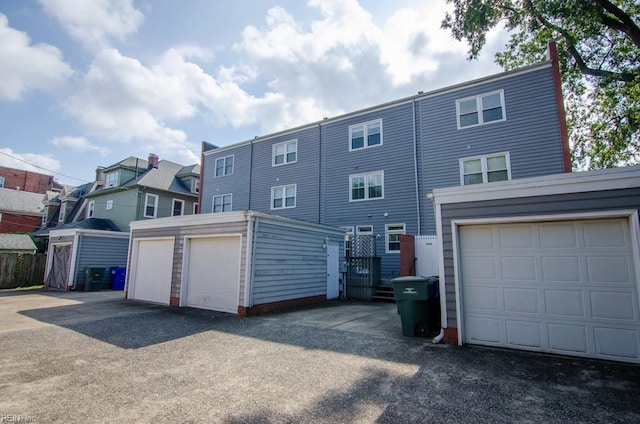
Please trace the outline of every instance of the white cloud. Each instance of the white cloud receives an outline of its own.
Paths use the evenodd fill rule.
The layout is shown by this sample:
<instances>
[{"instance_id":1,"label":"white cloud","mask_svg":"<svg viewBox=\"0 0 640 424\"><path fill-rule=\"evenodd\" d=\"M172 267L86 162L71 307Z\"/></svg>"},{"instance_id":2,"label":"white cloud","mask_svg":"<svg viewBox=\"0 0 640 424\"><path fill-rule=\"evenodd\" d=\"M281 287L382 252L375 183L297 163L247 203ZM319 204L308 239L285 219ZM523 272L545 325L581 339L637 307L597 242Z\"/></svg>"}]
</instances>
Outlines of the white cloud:
<instances>
[{"instance_id":1,"label":"white cloud","mask_svg":"<svg viewBox=\"0 0 640 424\"><path fill-rule=\"evenodd\" d=\"M26 33L10 28L6 15L0 14L0 64L0 98L11 100L19 100L25 91L34 90L54 91L66 84L67 80L73 73L71 67L64 61L60 52L56 47L46 44L30 44L30 40Z\"/></svg>"},{"instance_id":2,"label":"white cloud","mask_svg":"<svg viewBox=\"0 0 640 424\"><path fill-rule=\"evenodd\" d=\"M58 0L39 0L45 12L57 19L70 36L83 44L90 50L96 51L110 45L110 40L123 40L128 36L135 33L144 20L143 14L133 6L133 0L84 0L80 1Z\"/></svg>"},{"instance_id":3,"label":"white cloud","mask_svg":"<svg viewBox=\"0 0 640 424\"><path fill-rule=\"evenodd\" d=\"M61 169L61 162L50 155L34 153L18 153L9 148L0 148L0 166L8 167L18 169L31 171L44 174L51 175Z\"/></svg>"},{"instance_id":4,"label":"white cloud","mask_svg":"<svg viewBox=\"0 0 640 424\"><path fill-rule=\"evenodd\" d=\"M85 137L61 136L63 137L54 137L51 141L52 144L57 147L66 147L74 151L81 152L98 152L102 156L106 156L109 152L107 148L102 147L91 144Z\"/></svg>"}]
</instances>

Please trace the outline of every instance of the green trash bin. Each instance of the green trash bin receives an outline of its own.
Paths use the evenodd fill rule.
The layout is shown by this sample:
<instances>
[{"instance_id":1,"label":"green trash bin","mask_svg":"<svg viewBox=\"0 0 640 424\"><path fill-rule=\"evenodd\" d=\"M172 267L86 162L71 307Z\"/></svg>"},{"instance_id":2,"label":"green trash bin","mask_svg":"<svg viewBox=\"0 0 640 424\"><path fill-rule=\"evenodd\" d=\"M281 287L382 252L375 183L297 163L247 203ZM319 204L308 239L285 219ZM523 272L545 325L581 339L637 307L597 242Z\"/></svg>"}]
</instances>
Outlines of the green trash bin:
<instances>
[{"instance_id":1,"label":"green trash bin","mask_svg":"<svg viewBox=\"0 0 640 424\"><path fill-rule=\"evenodd\" d=\"M85 291L98 291L102 290L102 286L103 282L107 269L108 268L102 267L86 267L85 272Z\"/></svg>"},{"instance_id":2,"label":"green trash bin","mask_svg":"<svg viewBox=\"0 0 640 424\"><path fill-rule=\"evenodd\" d=\"M427 336L429 333L429 319L430 315L429 306L429 301L434 295L434 286L435 280L431 277L408 276L406 277L399 277L392 280L395 298L398 312L401 318L403 335L412 337L415 336Z\"/></svg>"}]
</instances>

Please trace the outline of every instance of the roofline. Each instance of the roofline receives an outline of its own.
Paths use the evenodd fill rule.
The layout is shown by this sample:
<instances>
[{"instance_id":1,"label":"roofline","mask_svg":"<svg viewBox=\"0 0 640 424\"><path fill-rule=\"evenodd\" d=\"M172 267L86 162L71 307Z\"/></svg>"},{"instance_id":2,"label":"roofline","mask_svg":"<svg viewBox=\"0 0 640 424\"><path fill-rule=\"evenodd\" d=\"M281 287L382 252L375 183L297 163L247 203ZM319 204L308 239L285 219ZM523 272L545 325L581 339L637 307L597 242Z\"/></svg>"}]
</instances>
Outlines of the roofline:
<instances>
[{"instance_id":1,"label":"roofline","mask_svg":"<svg viewBox=\"0 0 640 424\"><path fill-rule=\"evenodd\" d=\"M331 123L337 122L354 117L370 113L377 110L382 110L390 108L447 93L452 92L482 84L492 81L496 81L517 75L532 72L541 69L552 67L552 60L546 60L539 63L515 69L493 74L487 76L422 93L384 103L347 113L331 118L326 118L321 120L276 132L262 136L256 136L255 138L212 149L201 153L205 156L213 155L224 151L258 142L265 141L278 137L308 129L314 128Z\"/></svg>"},{"instance_id":2,"label":"roofline","mask_svg":"<svg viewBox=\"0 0 640 424\"><path fill-rule=\"evenodd\" d=\"M166 193L173 194L189 196L197 198L197 194L189 192L179 192L161 189L136 183L136 184L129 186L123 186L111 187L105 191L104 190L91 192L84 195L84 198L95 198L104 195L112 194L113 193L117 193L139 188L153 190Z\"/></svg>"},{"instance_id":3,"label":"roofline","mask_svg":"<svg viewBox=\"0 0 640 424\"><path fill-rule=\"evenodd\" d=\"M76 228L71 228L73 229L50 230L48 234L49 238L54 237L75 236L76 234L97 235L108 237L119 238L129 238L129 232L114 231L104 230L88 229Z\"/></svg>"},{"instance_id":4,"label":"roofline","mask_svg":"<svg viewBox=\"0 0 640 424\"><path fill-rule=\"evenodd\" d=\"M543 176L490 183L434 189L428 197L433 199L436 205L445 204L528 197L609 190L635 188L640 188L640 165L569 173L555 174Z\"/></svg>"}]
</instances>

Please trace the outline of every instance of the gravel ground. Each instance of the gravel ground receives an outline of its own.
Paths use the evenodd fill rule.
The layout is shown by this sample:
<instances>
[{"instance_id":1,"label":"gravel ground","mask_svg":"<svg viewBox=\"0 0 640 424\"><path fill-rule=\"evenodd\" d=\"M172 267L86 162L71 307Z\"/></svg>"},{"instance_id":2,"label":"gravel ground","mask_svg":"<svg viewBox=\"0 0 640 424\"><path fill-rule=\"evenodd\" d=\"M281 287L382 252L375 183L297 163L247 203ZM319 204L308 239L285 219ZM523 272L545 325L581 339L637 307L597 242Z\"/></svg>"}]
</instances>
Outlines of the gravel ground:
<instances>
[{"instance_id":1,"label":"gravel ground","mask_svg":"<svg viewBox=\"0 0 640 424\"><path fill-rule=\"evenodd\" d=\"M0 422L120 423L125 422L158 423L412 423L640 423L640 366L487 348L432 345L429 340L399 336L399 320L393 305L338 303L284 313L245 318L207 311L169 308L125 301L116 293L0 293Z\"/></svg>"}]
</instances>

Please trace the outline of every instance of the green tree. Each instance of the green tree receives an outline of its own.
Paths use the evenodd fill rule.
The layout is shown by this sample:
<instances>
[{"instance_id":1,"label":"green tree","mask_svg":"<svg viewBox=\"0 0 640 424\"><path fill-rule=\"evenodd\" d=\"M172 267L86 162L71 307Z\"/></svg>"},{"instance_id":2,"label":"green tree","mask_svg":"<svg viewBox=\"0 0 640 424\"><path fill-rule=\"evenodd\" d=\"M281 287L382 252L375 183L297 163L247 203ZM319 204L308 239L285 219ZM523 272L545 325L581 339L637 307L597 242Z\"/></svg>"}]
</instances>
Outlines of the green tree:
<instances>
[{"instance_id":1,"label":"green tree","mask_svg":"<svg viewBox=\"0 0 640 424\"><path fill-rule=\"evenodd\" d=\"M454 6L452 14L447 13L441 27L450 29L454 38L469 42L469 60L477 57L486 41L486 34L495 27L503 25L510 31L510 38L504 50L496 54L496 62L506 70L538 62L545 58L547 43L554 39L557 44L574 169L611 167L619 165L640 163L640 33L639 23L640 2L634 0L445 0Z\"/></svg>"}]
</instances>

